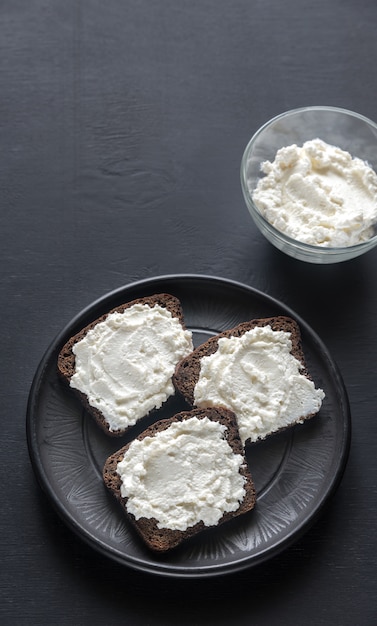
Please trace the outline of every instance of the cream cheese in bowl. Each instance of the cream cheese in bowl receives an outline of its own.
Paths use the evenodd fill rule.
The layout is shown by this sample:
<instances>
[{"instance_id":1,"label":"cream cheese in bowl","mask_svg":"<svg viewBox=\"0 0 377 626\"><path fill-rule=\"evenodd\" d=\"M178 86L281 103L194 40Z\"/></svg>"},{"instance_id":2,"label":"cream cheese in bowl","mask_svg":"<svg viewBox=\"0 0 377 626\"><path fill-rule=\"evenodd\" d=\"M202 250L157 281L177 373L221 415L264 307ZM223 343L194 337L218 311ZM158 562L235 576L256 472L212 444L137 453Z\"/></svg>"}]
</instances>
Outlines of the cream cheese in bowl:
<instances>
[{"instance_id":1,"label":"cream cheese in bowl","mask_svg":"<svg viewBox=\"0 0 377 626\"><path fill-rule=\"evenodd\" d=\"M313 106L291 110L276 116L259 128L249 141L244 151L241 163L241 184L244 198L253 221L269 242L288 255L302 261L324 264L342 262L359 256L377 247L377 124L360 114L336 107Z\"/></svg>"},{"instance_id":2,"label":"cream cheese in bowl","mask_svg":"<svg viewBox=\"0 0 377 626\"><path fill-rule=\"evenodd\" d=\"M367 163L343 150L318 138L305 142L302 147L295 144L278 149L274 162L266 161L261 164L261 171L266 175L259 180L252 196L254 202L260 211L274 227L293 238L313 245L335 247L352 246L370 239L374 233L374 226L377 221L377 174Z\"/></svg>"}]
</instances>

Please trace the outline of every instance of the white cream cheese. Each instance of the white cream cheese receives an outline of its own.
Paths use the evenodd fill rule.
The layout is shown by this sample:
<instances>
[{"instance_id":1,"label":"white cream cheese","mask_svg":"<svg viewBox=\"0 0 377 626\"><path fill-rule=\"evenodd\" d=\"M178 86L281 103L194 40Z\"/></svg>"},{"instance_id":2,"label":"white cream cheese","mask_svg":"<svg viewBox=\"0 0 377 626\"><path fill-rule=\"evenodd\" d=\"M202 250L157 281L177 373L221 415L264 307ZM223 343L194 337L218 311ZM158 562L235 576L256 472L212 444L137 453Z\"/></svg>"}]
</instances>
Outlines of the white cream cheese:
<instances>
[{"instance_id":1,"label":"white cream cheese","mask_svg":"<svg viewBox=\"0 0 377 626\"><path fill-rule=\"evenodd\" d=\"M117 466L117 471L121 478L121 496L128 499L126 506L128 511L138 519L142 517L157 519L158 527L183 531L201 521L207 526L216 525L225 512L237 511L245 495L245 478L239 471L244 462L243 457L233 452L225 437L226 426L207 418L192 417L179 422L174 422L166 429L144 439L132 441L122 460Z\"/></svg>"},{"instance_id":2,"label":"white cream cheese","mask_svg":"<svg viewBox=\"0 0 377 626\"><path fill-rule=\"evenodd\" d=\"M261 165L261 171L267 175L259 180L255 190L250 189L254 203L262 214L274 227L292 238L309 244L327 247L346 247L360 243L372 237L377 219L377 173L359 158L354 158L348 153L319 139L314 139L299 147L295 144L278 150L274 162L265 161Z\"/></svg>"},{"instance_id":3,"label":"white cream cheese","mask_svg":"<svg viewBox=\"0 0 377 626\"><path fill-rule=\"evenodd\" d=\"M177 362L192 351L193 347L191 332L183 329L178 319L173 316L168 309L158 305L151 307L145 304L135 304L121 313L112 313L94 327L72 348L75 355L75 372L69 384L86 395L91 406L100 410L110 425L110 430L119 430L135 424L137 420L149 413L152 409L160 407L174 391L172 378Z\"/></svg>"},{"instance_id":4,"label":"white cream cheese","mask_svg":"<svg viewBox=\"0 0 377 626\"><path fill-rule=\"evenodd\" d=\"M290 353L292 346L289 332L273 330L268 326L256 327L239 337L219 338L218 349L214 354L202 358L199 379L194 390L195 405L201 407L220 405L230 409L236 414L242 443L263 439L269 434L297 422L319 410L325 394L322 389L316 389L314 383L301 373L302 364Z\"/></svg>"}]
</instances>

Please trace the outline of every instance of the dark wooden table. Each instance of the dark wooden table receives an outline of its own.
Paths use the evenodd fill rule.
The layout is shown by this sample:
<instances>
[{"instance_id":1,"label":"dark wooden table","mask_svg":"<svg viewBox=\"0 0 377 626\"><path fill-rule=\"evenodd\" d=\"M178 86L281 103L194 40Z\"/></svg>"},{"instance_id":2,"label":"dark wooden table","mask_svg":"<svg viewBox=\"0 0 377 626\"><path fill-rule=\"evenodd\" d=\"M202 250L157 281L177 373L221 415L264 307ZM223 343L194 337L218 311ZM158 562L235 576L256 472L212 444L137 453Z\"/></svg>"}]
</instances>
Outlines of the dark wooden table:
<instances>
[{"instance_id":1,"label":"dark wooden table","mask_svg":"<svg viewBox=\"0 0 377 626\"><path fill-rule=\"evenodd\" d=\"M376 389L377 250L351 262L330 266L309 265L288 258L267 243L252 222L243 201L239 179L240 157L249 138L264 121L286 110L307 105L324 104L351 109L377 121L377 5L374 0L320 0L313 2L268 0L204 1L68 0L4 0L0 5L0 234L2 319L1 360L1 516L0 619L4 625L205 625L308 625L371 626L377 622L376 575L377 452ZM341 371L351 404L353 431L349 460L341 485L313 527L290 548L265 563L230 575L202 580L169 579L123 567L89 547L65 525L37 484L29 458L25 434L26 405L34 373L49 343L78 312L105 293L143 278L176 273L205 274L239 281L282 301L304 318L324 342Z\"/></svg>"}]
</instances>

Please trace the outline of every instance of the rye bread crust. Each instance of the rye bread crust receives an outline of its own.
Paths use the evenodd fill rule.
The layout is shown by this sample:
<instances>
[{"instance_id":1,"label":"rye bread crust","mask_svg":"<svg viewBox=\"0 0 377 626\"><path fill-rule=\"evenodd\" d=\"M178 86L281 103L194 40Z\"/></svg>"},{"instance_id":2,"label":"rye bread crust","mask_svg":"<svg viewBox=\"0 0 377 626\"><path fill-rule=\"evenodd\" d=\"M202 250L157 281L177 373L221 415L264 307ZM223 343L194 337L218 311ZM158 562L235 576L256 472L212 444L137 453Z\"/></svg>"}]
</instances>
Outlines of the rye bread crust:
<instances>
[{"instance_id":1,"label":"rye bread crust","mask_svg":"<svg viewBox=\"0 0 377 626\"><path fill-rule=\"evenodd\" d=\"M123 498L120 492L121 480L116 470L118 464L123 458L131 443L131 442L112 455L106 460L103 470L103 479L106 487L120 504L124 513L145 543L152 551L163 553L176 547L189 538L201 532L209 527L200 522L184 531L162 528L158 528L156 518L141 518L136 520L134 516L127 511L127 498ZM242 455L245 461L239 472L245 477L245 496L236 512L226 512L216 526L249 511L255 506L256 498L255 488L244 454L244 450L239 435L235 416L233 412L221 407L213 407L206 409L197 409L181 412L170 418L158 421L149 427L136 438L141 440L148 436L152 436L170 427L172 423L185 420L194 417L201 419L205 417L219 422L227 427L226 438L234 453Z\"/></svg>"},{"instance_id":2,"label":"rye bread crust","mask_svg":"<svg viewBox=\"0 0 377 626\"><path fill-rule=\"evenodd\" d=\"M58 373L62 380L69 385L72 377L75 372L75 356L73 352L74 345L82 339L87 333L99 323L104 321L111 313L117 312L121 313L135 304L146 304L152 307L158 305L167 309L171 312L172 316L179 320L184 330L186 330L183 313L180 301L176 297L166 293L162 293L136 299L118 306L110 310L86 326L68 340L62 348L58 356L57 365ZM78 397L80 401L89 414L93 417L100 428L108 435L114 437L118 437L124 435L130 427L112 431L103 414L96 408L89 404L87 396L77 389L70 387L71 391Z\"/></svg>"},{"instance_id":3,"label":"rye bread crust","mask_svg":"<svg viewBox=\"0 0 377 626\"><path fill-rule=\"evenodd\" d=\"M312 380L306 365L302 344L300 328L295 320L287 316L277 316L268 318L259 318L244 322L211 338L197 348L189 355L181 360L177 366L173 378L173 383L176 389L184 398L189 405L195 407L194 392L195 386L199 379L202 358L215 353L218 348L218 343L220 338L239 337L258 326L265 326L270 325L273 331L285 331L291 334L292 349L291 353L295 358L299 360L303 367L301 373L310 380ZM310 419L315 414L311 414L302 419ZM290 426L274 431L274 434L289 427ZM248 439L245 443L249 443Z\"/></svg>"}]
</instances>

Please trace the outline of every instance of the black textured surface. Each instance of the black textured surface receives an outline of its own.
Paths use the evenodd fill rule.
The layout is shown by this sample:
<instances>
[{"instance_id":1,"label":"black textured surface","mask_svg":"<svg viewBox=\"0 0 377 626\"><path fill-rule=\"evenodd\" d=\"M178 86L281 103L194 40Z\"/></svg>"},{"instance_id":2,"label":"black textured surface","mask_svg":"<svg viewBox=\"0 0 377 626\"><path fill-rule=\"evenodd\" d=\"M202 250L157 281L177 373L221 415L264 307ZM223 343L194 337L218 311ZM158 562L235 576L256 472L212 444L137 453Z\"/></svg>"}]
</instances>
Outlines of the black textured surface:
<instances>
[{"instance_id":1,"label":"black textured surface","mask_svg":"<svg viewBox=\"0 0 377 626\"><path fill-rule=\"evenodd\" d=\"M376 378L377 250L355 261L332 267L309 266L283 256L263 239L250 219L243 202L239 179L240 157L249 138L260 125L283 110L311 104L326 104L351 109L377 121L376 27L377 6L374 0L345 1L253 0L185 2L55 0L4 0L0 6L0 238L2 318L1 385L2 438L0 451L3 474L1 489L1 622L6 625L42 624L225 625L335 624L372 626L376 622L377 604L375 590L377 558L375 523L377 505ZM90 549L61 521L37 485L28 456L25 433L26 406L32 379L41 357L54 337L80 310L105 293L136 280L164 274L189 272L221 276L248 284L284 302L306 320L323 340L341 370L349 395L353 421L352 447L345 476L334 498L313 527L299 542L267 564L213 581L166 581L117 565Z\"/></svg>"}]
</instances>

